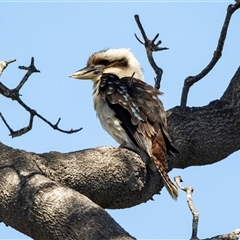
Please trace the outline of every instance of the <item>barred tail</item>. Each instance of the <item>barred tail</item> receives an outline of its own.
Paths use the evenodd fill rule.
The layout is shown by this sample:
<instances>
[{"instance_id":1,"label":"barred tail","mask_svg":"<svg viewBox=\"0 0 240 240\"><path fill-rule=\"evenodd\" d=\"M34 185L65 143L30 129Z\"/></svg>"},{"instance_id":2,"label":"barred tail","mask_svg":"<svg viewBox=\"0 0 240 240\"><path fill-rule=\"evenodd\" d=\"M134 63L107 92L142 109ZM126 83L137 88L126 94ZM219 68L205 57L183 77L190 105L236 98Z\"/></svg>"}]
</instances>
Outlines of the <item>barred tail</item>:
<instances>
[{"instance_id":1,"label":"barred tail","mask_svg":"<svg viewBox=\"0 0 240 240\"><path fill-rule=\"evenodd\" d=\"M163 180L164 185L171 196L174 200L177 200L178 194L178 190L174 183L172 182L167 173L165 167L163 163L154 156L152 156L152 159L160 174Z\"/></svg>"}]
</instances>

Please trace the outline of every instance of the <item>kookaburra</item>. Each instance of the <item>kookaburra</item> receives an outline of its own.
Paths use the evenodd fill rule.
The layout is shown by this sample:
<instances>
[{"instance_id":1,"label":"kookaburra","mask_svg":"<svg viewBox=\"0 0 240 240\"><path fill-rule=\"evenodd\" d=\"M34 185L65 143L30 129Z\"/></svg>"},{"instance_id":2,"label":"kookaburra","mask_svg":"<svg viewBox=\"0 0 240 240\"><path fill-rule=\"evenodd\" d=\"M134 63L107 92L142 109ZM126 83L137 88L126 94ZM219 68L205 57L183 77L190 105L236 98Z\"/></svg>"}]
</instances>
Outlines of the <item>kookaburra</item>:
<instances>
[{"instance_id":1,"label":"kookaburra","mask_svg":"<svg viewBox=\"0 0 240 240\"><path fill-rule=\"evenodd\" d=\"M94 107L104 129L123 147L129 148L138 153L146 164L154 171L158 170L169 193L173 199L177 199L178 193L177 187L171 181L167 173L167 165L166 154L169 152L177 152L172 144L167 129L167 125L166 114L164 110L163 105L157 96L162 93L153 87L145 83L142 70L139 63L132 53L129 49L122 48L120 49L111 49L98 52L90 56L87 62L87 66L69 76L78 79L89 79L93 81L93 91Z\"/></svg>"}]
</instances>

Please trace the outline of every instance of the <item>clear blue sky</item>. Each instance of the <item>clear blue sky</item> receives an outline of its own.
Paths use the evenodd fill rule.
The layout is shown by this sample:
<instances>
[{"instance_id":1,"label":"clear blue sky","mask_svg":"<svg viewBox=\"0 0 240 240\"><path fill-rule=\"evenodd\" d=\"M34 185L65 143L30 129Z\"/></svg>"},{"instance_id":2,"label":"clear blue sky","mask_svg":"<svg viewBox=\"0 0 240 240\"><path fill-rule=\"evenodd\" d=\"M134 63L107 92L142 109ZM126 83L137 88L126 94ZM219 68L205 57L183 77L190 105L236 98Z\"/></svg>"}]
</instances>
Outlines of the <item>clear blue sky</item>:
<instances>
[{"instance_id":1,"label":"clear blue sky","mask_svg":"<svg viewBox=\"0 0 240 240\"><path fill-rule=\"evenodd\" d=\"M103 3L70 2L20 3L0 2L1 37L0 50L0 60L8 60L16 57L17 61L10 65L1 77L1 81L9 87L14 88L18 83L25 72L18 70L18 65L29 65L31 56L35 56L36 67L42 72L32 76L22 90L22 99L30 106L54 123L61 117L60 127L66 129L83 127L82 131L76 134L68 135L52 130L49 126L35 118L33 130L19 138L11 138L4 124L0 121L1 141L9 146L39 153L53 151L67 152L104 145L118 146L115 142L101 127L92 106L92 83L87 81L79 81L71 79L67 76L86 65L87 57L92 53L103 49L125 47L131 48L144 69L145 78L148 83L153 84L154 74L147 61L144 48L135 40L134 33L141 37L137 26L134 20L134 14L138 14L149 37L153 38L158 32L165 48L169 46L170 50L154 54L156 60L164 71L161 89L165 94L162 98L166 109L179 105L183 81L187 76L199 73L209 61L215 48L228 4L235 1L189 2L109 2ZM192 167L184 170L176 169L170 172L170 176L181 175L186 185L192 185L195 189L193 197L195 205L200 214L199 231L199 238L209 237L219 234L231 232L240 226L239 204L240 200L239 163L240 155L238 151L217 164L201 167ZM115 220L131 234L139 239L189 239L191 234L191 225L192 217L187 207L185 194L181 191L178 201L174 203L164 188L159 196L154 196L154 200L129 209L108 211ZM204 79L191 88L188 100L188 106L203 106L216 99L220 98L240 63L240 10L233 16L222 58L213 71ZM27 125L29 115L13 101L0 97L0 110L14 130ZM23 239L27 237L2 223L0 223L0 239Z\"/></svg>"}]
</instances>

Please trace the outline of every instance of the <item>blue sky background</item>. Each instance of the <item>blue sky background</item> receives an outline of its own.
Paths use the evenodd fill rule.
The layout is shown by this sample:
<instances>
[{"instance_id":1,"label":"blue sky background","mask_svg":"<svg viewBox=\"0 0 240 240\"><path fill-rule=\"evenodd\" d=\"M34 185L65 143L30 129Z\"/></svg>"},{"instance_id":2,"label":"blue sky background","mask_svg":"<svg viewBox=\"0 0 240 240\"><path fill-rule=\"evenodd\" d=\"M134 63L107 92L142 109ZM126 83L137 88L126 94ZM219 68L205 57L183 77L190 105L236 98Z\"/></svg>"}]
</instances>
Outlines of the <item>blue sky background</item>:
<instances>
[{"instance_id":1,"label":"blue sky background","mask_svg":"<svg viewBox=\"0 0 240 240\"><path fill-rule=\"evenodd\" d=\"M134 33L141 37L139 30L134 19L134 14L138 14L149 37L153 38L159 32L163 47L169 47L170 50L154 54L156 61L164 70L161 90L165 93L162 99L166 109L179 105L183 82L187 76L197 74L204 68L211 58L217 42L228 4L235 1L187 2L153 2L50 2L20 3L0 2L1 37L0 50L0 61L16 58L17 62L10 65L1 77L1 82L14 89L25 73L18 69L19 65L29 65L31 56L35 56L36 67L42 72L32 75L21 91L23 101L54 123L61 117L60 128L67 129L83 127L82 131L76 134L68 135L53 130L36 117L32 131L18 138L11 138L4 124L0 121L1 141L9 146L39 153L51 151L67 152L104 145L118 146L114 140L102 129L93 109L92 98L92 83L88 81L79 81L68 78L70 74L84 66L90 54L103 49L125 47L131 48L144 69L145 79L149 84L153 84L154 73L149 66L143 46L136 41ZM185 185L192 185L195 189L193 197L195 206L200 213L199 230L199 237L203 238L233 231L240 226L240 201L239 152L216 164L202 167L191 167L183 170L174 169L169 176L181 175ZM164 188L160 195L154 196L154 200L129 209L119 210L107 210L122 227L138 239L190 239L192 216L187 206L185 193L181 192L177 202L173 202ZM210 74L191 88L188 100L188 106L203 106L216 99L220 98L240 63L240 9L233 17L221 60ZM0 110L14 130L19 129L28 124L29 115L18 104L0 96ZM27 237L15 230L0 223L0 239L23 239Z\"/></svg>"}]
</instances>

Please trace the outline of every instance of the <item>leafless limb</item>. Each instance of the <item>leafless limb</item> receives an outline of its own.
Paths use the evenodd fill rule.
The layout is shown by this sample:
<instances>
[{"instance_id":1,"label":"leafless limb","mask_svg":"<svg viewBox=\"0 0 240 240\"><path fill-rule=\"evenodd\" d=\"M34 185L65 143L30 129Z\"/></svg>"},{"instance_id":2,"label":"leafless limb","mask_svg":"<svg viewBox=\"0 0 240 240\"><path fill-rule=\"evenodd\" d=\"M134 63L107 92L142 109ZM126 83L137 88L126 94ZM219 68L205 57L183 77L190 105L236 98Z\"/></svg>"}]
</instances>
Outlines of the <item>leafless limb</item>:
<instances>
[{"instance_id":1,"label":"leafless limb","mask_svg":"<svg viewBox=\"0 0 240 240\"><path fill-rule=\"evenodd\" d=\"M76 129L66 130L64 130L58 127L61 119L60 117L57 122L53 124L45 118L38 113L37 112L37 111L31 108L27 105L21 100L19 92L20 90L26 82L31 75L31 74L37 72L41 72L35 67L34 63L34 59L32 56L30 65L27 67L23 66L19 66L19 69L26 70L27 70L27 72L16 88L12 89L7 88L5 85L0 82L0 94L1 94L6 97L18 102L24 109L30 113L30 116L28 126L15 131L10 127L6 120L3 116L1 112L0 113L0 117L10 132L10 136L15 137L20 136L26 133L32 129L33 121L34 117L36 116L45 122L54 129L64 133L71 134L79 131L83 128ZM16 61L15 59L13 60L0 62L0 75L9 63Z\"/></svg>"},{"instance_id":2,"label":"leafless limb","mask_svg":"<svg viewBox=\"0 0 240 240\"><path fill-rule=\"evenodd\" d=\"M19 91L28 79L32 73L36 72L37 74L37 72L40 73L40 71L36 69L36 67L34 65L34 59L32 56L31 61L31 62L29 66L30 67L20 66L19 65L19 69L23 70L27 70L27 72L21 81L15 89L18 93Z\"/></svg>"},{"instance_id":3,"label":"leafless limb","mask_svg":"<svg viewBox=\"0 0 240 240\"><path fill-rule=\"evenodd\" d=\"M149 62L151 66L155 72L156 76L154 80L155 80L155 88L159 89L163 72L163 70L159 67L157 65L153 57L153 52L165 50L169 49L165 47L160 47L158 46L162 43L160 39L156 44L155 42L159 36L159 32L153 39L153 40L148 39L148 38L145 32L141 23L138 15L135 15L134 17L137 24L139 28L143 38L144 42L140 40L136 34L134 34L136 38L140 43L144 45L147 53L147 57Z\"/></svg>"},{"instance_id":4,"label":"leafless limb","mask_svg":"<svg viewBox=\"0 0 240 240\"><path fill-rule=\"evenodd\" d=\"M227 33L228 28L231 18L232 14L238 9L240 8L240 2L238 1L237 0L235 4L230 4L227 9L227 13L223 24L218 43L217 47L213 54L213 56L211 60L207 66L198 74L194 76L189 76L185 79L181 98L181 107L186 107L188 94L189 90L192 85L200 80L208 74L213 68L217 62L221 57L223 48Z\"/></svg>"},{"instance_id":5,"label":"leafless limb","mask_svg":"<svg viewBox=\"0 0 240 240\"><path fill-rule=\"evenodd\" d=\"M199 218L199 214L197 210L195 208L193 204L192 195L193 191L194 191L193 187L183 187L181 184L182 181L183 183L181 176L177 176L173 178L179 188L186 192L187 196L187 202L190 210L193 216L192 229L192 235L190 240L199 240L199 238L197 236L198 224ZM236 230L231 233L215 236L211 238L201 239L204 240L237 240L239 239L238 236L240 233L240 228L237 228Z\"/></svg>"},{"instance_id":6,"label":"leafless limb","mask_svg":"<svg viewBox=\"0 0 240 240\"><path fill-rule=\"evenodd\" d=\"M187 202L190 210L193 216L192 227L192 233L191 240L195 240L200 239L197 236L198 225L199 215L198 211L195 208L193 204L192 197L192 192L194 191L193 187L182 187L181 184L182 180L181 176L177 176L173 178L179 188L186 192L187 196Z\"/></svg>"}]
</instances>

